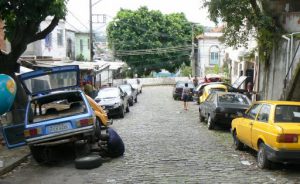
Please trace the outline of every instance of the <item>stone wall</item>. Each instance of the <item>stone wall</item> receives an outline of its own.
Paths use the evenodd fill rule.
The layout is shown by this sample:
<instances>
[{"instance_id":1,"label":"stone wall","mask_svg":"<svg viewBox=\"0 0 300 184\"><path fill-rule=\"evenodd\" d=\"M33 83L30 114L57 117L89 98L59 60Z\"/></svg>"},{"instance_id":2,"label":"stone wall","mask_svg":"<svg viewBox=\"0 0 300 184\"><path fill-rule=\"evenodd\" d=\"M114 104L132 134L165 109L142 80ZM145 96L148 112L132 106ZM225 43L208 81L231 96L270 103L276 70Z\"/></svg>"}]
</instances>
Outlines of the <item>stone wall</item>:
<instances>
[{"instance_id":1,"label":"stone wall","mask_svg":"<svg viewBox=\"0 0 300 184\"><path fill-rule=\"evenodd\" d=\"M191 80L187 77L170 77L168 78L139 78L140 81L143 86L147 86L164 85L173 85L178 81L186 81ZM135 80L137 79L116 79L114 80L113 81L113 85L116 86L120 84L122 84L126 81L128 81L130 84L130 81Z\"/></svg>"},{"instance_id":2,"label":"stone wall","mask_svg":"<svg viewBox=\"0 0 300 184\"><path fill-rule=\"evenodd\" d=\"M270 62L268 64L261 62L259 64L259 77L258 82L259 80L258 95L258 100L274 100L287 99L287 96L290 96L289 93L298 93L296 91L286 90L294 85L295 81L300 80L294 76L297 76L297 66L300 61L300 49L296 54L295 60L292 64L287 61L287 49L286 51L287 41L281 41L276 49L274 49L271 58ZM294 42L294 54L298 45L299 41ZM291 65L291 70L288 75L288 69ZM287 79L285 85L285 78Z\"/></svg>"}]
</instances>

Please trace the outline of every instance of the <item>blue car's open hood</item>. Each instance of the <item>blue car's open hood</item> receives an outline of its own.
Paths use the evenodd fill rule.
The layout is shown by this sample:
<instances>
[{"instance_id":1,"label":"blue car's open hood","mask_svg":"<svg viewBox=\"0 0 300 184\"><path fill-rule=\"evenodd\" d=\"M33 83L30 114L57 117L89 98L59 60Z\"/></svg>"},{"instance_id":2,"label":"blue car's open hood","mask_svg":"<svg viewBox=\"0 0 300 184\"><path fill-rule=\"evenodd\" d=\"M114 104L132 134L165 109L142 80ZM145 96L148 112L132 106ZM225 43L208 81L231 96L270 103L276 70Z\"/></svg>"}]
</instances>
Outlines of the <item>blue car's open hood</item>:
<instances>
[{"instance_id":1,"label":"blue car's open hood","mask_svg":"<svg viewBox=\"0 0 300 184\"><path fill-rule=\"evenodd\" d=\"M79 87L79 66L77 65L70 65L66 66L61 66L37 70L19 75L19 78L21 82L23 87L28 95L32 95L33 96L35 95L48 93L54 91L69 89L73 89Z\"/></svg>"}]
</instances>

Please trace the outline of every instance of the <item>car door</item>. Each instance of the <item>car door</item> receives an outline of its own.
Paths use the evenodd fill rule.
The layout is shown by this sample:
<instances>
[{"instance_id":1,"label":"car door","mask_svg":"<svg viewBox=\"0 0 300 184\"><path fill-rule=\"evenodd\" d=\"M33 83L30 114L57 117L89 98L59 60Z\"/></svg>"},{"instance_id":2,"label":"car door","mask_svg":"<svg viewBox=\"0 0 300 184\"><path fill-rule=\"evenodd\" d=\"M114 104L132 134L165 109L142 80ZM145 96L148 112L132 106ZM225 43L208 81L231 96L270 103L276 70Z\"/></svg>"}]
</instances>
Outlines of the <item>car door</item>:
<instances>
[{"instance_id":1,"label":"car door","mask_svg":"<svg viewBox=\"0 0 300 184\"><path fill-rule=\"evenodd\" d=\"M201 105L201 111L203 111L203 114L205 118L208 118L208 114L210 113L210 107L209 107L213 97L213 94L209 96Z\"/></svg>"},{"instance_id":2,"label":"car door","mask_svg":"<svg viewBox=\"0 0 300 184\"><path fill-rule=\"evenodd\" d=\"M216 94L211 94L209 97L211 98L207 99L208 104L207 106L208 110L207 111L209 115L213 118L215 117L215 108Z\"/></svg>"},{"instance_id":3,"label":"car door","mask_svg":"<svg viewBox=\"0 0 300 184\"><path fill-rule=\"evenodd\" d=\"M252 144L251 137L252 128L253 124L256 119L258 113L262 105L260 104L253 104L250 109L245 113L244 118L242 118L242 121L238 124L237 131L238 138L244 143L249 146L253 145Z\"/></svg>"},{"instance_id":4,"label":"car door","mask_svg":"<svg viewBox=\"0 0 300 184\"><path fill-rule=\"evenodd\" d=\"M267 138L271 136L276 136L278 135L271 135L269 131L268 131L271 127L270 123L269 122L270 116L271 106L267 104L263 104L258 114L257 119L253 122L251 136L251 143L253 148L257 149L257 141L260 136ZM272 138L276 139L274 137Z\"/></svg>"},{"instance_id":5,"label":"car door","mask_svg":"<svg viewBox=\"0 0 300 184\"><path fill-rule=\"evenodd\" d=\"M2 130L3 136L5 140L6 144L7 147L11 149L12 148L20 147L21 146L26 145L25 137L24 136L25 125L24 123L21 123L12 125L4 126L3 125Z\"/></svg>"}]
</instances>

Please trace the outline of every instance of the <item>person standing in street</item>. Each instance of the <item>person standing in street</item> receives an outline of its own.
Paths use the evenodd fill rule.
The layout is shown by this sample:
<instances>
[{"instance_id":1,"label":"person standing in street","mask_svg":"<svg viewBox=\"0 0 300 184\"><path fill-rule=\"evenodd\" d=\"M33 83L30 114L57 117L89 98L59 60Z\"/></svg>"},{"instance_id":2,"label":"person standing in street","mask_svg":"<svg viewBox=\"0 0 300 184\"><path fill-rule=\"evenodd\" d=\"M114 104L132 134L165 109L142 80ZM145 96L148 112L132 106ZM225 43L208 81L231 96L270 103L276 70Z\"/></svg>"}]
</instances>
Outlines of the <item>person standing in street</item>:
<instances>
[{"instance_id":1,"label":"person standing in street","mask_svg":"<svg viewBox=\"0 0 300 184\"><path fill-rule=\"evenodd\" d=\"M190 89L188 87L188 83L185 83L185 85L182 91L182 94L181 99L183 100L184 106L184 110L188 110L188 103L187 103L190 91Z\"/></svg>"}]
</instances>

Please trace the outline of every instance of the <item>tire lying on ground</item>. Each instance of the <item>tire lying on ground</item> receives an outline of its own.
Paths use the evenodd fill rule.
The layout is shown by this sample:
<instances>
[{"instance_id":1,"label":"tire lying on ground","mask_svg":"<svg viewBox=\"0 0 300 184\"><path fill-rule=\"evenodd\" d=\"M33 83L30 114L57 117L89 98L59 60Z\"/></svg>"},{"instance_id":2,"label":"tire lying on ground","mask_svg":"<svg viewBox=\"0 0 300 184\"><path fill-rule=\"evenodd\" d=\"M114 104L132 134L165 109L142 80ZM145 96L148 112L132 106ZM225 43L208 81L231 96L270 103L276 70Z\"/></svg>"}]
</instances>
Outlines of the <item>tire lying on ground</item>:
<instances>
[{"instance_id":1,"label":"tire lying on ground","mask_svg":"<svg viewBox=\"0 0 300 184\"><path fill-rule=\"evenodd\" d=\"M87 155L89 156L80 157L75 159L75 167L78 169L91 169L96 168L102 165L102 158L98 155Z\"/></svg>"},{"instance_id":2,"label":"tire lying on ground","mask_svg":"<svg viewBox=\"0 0 300 184\"><path fill-rule=\"evenodd\" d=\"M117 133L116 131L111 128L108 128L108 133L109 137L107 145L107 155L110 157L115 158L123 155L125 151L125 147L123 142L121 138Z\"/></svg>"}]
</instances>

